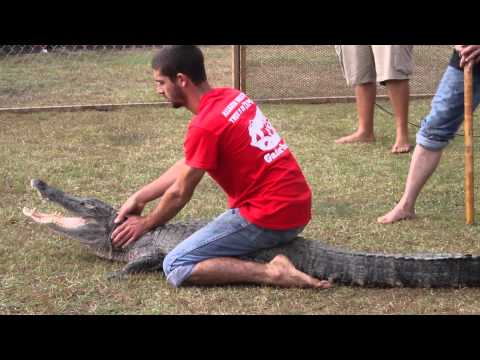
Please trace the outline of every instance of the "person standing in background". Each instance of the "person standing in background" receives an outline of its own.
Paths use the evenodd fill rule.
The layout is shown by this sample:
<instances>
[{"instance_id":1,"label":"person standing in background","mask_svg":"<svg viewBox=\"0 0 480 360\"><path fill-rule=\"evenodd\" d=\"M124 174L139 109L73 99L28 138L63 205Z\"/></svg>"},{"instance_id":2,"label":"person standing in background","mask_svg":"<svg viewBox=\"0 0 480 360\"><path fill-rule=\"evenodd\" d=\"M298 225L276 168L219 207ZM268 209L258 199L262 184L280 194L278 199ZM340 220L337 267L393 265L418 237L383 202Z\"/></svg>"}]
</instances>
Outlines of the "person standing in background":
<instances>
[{"instance_id":1,"label":"person standing in background","mask_svg":"<svg viewBox=\"0 0 480 360\"><path fill-rule=\"evenodd\" d=\"M444 73L432 102L430 113L421 121L421 127L416 136L417 145L413 153L409 171L407 178L404 192L399 202L387 213L377 219L378 223L389 224L402 220L415 219L415 203L426 182L435 171L438 166L444 150L454 137L464 118L464 78L463 69L469 62L473 67L473 106L475 110L480 103L480 45L456 45L447 68Z\"/></svg>"},{"instance_id":2,"label":"person standing in background","mask_svg":"<svg viewBox=\"0 0 480 360\"><path fill-rule=\"evenodd\" d=\"M374 130L374 111L377 82L387 87L387 91L394 110L396 130L396 140L390 151L395 154L411 152L412 147L409 142L408 131L409 83L409 78L413 70L413 63L412 59L413 45L336 45L335 48L348 86L355 86L355 92L358 116L358 128L353 134L339 138L334 142L341 144L375 141Z\"/></svg>"}]
</instances>

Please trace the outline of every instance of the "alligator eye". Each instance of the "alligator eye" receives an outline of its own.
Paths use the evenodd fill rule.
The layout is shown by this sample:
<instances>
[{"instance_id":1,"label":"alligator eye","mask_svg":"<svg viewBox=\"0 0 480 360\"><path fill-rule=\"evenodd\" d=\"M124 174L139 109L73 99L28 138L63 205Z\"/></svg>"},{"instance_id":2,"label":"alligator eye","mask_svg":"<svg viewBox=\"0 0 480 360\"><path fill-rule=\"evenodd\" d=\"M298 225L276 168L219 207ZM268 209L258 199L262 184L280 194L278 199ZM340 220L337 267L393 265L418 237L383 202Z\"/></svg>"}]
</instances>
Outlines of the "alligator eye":
<instances>
[{"instance_id":1,"label":"alligator eye","mask_svg":"<svg viewBox=\"0 0 480 360\"><path fill-rule=\"evenodd\" d=\"M88 209L92 209L91 210L95 209L95 206L91 204L83 202L81 202L80 205Z\"/></svg>"}]
</instances>

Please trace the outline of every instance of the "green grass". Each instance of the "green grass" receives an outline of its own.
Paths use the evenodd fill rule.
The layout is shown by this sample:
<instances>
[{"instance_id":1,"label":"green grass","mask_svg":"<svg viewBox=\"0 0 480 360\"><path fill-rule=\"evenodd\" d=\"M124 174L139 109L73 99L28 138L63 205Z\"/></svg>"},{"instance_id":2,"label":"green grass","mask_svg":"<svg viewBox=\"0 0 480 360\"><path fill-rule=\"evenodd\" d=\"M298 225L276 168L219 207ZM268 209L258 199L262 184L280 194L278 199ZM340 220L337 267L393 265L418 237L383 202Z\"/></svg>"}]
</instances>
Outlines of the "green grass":
<instances>
[{"instance_id":1,"label":"green grass","mask_svg":"<svg viewBox=\"0 0 480 360\"><path fill-rule=\"evenodd\" d=\"M259 286L197 287L172 289L159 274L136 275L125 281L108 282L105 275L121 268L122 264L105 261L92 255L77 242L59 236L25 218L20 211L25 206L50 211L61 210L52 204L43 203L29 187L30 178L40 178L71 193L81 196L95 196L118 207L134 191L160 174L182 155L183 138L190 115L187 111L162 108L132 108L108 112L56 112L24 114L3 114L0 118L0 192L2 200L0 211L0 314L326 314L475 314L480 312L480 289L368 289L338 286L328 290L282 289ZM376 143L367 145L337 145L332 141L356 128L355 104L324 105L263 105L262 109L289 144L314 191L314 218L304 232L307 237L354 250L394 253L439 252L480 253L479 227L464 225L463 190L463 138L456 139L445 152L441 165L421 194L417 208L419 219L387 226L378 225L375 219L391 208L402 193L411 155L390 155L389 150L394 140L393 118L379 110L376 115ZM211 218L225 209L225 196L209 178L204 178L192 200L176 219ZM429 110L429 101L414 101L411 105L411 121L417 123ZM412 142L416 128L410 127Z\"/></svg>"}]
</instances>

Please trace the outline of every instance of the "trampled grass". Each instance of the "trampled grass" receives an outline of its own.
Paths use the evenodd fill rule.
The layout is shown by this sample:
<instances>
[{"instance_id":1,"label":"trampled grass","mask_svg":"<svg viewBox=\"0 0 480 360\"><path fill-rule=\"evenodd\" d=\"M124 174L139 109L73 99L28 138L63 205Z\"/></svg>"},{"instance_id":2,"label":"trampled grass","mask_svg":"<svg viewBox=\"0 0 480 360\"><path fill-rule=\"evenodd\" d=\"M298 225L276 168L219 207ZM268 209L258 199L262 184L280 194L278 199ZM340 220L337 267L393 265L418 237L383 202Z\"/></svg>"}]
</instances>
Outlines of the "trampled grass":
<instances>
[{"instance_id":1,"label":"trampled grass","mask_svg":"<svg viewBox=\"0 0 480 360\"><path fill-rule=\"evenodd\" d=\"M172 289L160 274L136 275L125 281L109 282L105 276L124 265L96 258L74 241L59 236L25 218L20 210L25 206L52 211L60 210L56 206L41 202L29 186L30 178L39 178L78 196L95 196L118 207L134 191L157 176L182 155L183 138L190 115L187 111L164 108L133 108L107 112L97 111L19 114L2 114L0 118L0 193L2 200L0 213L0 314L395 314L471 314L480 312L480 289L368 289L338 286L328 290L282 289L258 286L197 287ZM464 225L463 190L463 138L458 138L449 146L438 169L421 194L417 208L419 219L387 226L376 224L376 218L391 208L402 193L411 155L390 155L389 150L394 140L393 118L379 110L376 115L377 143L366 145L335 145L333 140L355 129L356 123L355 104L330 104L326 105L263 105L262 109L289 144L302 167L314 193L314 218L303 234L308 238L321 240L333 245L355 250L396 253L431 252L480 253L478 225ZM225 209L225 196L209 178L204 178L192 200L176 219L211 218ZM414 101L411 105L411 121L417 124L429 109L429 101ZM410 127L412 142L416 128Z\"/></svg>"}]
</instances>

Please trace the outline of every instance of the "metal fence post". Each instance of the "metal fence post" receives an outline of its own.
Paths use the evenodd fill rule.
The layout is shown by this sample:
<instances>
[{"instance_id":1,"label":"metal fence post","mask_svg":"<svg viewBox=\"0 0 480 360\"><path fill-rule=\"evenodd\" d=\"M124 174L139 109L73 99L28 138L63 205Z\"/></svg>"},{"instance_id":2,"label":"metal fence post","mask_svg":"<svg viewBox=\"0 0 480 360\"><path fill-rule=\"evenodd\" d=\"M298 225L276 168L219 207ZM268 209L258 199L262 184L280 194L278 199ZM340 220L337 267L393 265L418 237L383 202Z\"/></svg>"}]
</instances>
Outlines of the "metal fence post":
<instances>
[{"instance_id":1,"label":"metal fence post","mask_svg":"<svg viewBox=\"0 0 480 360\"><path fill-rule=\"evenodd\" d=\"M240 46L238 45L232 45L232 86L236 89L240 89L241 84L240 83L240 76L241 78L240 69Z\"/></svg>"},{"instance_id":2,"label":"metal fence post","mask_svg":"<svg viewBox=\"0 0 480 360\"><path fill-rule=\"evenodd\" d=\"M240 89L242 92L246 92L246 73L247 69L246 56L246 46L244 45L240 45Z\"/></svg>"}]
</instances>

